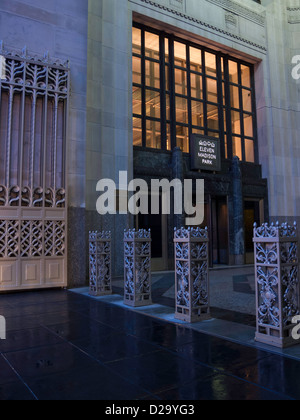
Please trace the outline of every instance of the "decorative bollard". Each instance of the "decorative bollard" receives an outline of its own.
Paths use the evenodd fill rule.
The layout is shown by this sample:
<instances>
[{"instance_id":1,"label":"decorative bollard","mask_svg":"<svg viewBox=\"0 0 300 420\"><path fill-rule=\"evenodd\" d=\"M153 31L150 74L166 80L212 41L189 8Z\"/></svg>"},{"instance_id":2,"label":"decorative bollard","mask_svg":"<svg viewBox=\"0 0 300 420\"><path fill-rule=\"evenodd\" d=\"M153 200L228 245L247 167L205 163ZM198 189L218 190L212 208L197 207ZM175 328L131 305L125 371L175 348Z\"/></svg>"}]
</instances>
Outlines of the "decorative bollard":
<instances>
[{"instance_id":1,"label":"decorative bollard","mask_svg":"<svg viewBox=\"0 0 300 420\"><path fill-rule=\"evenodd\" d=\"M256 299L257 321L256 341L277 347L282 348L297 344L300 342L294 340L292 336L292 329L295 327L291 320L300 313L298 269L298 231L296 222L293 227L286 224L281 225L277 224L273 225L263 224L260 228L255 224L254 229L255 266L256 278Z\"/></svg>"},{"instance_id":2,"label":"decorative bollard","mask_svg":"<svg viewBox=\"0 0 300 420\"><path fill-rule=\"evenodd\" d=\"M175 318L187 322L192 323L210 319L209 292L209 279L208 246L209 240L208 229L193 228L175 230L175 235L174 239L175 247L175 264L176 266L175 273L176 305Z\"/></svg>"},{"instance_id":3,"label":"decorative bollard","mask_svg":"<svg viewBox=\"0 0 300 420\"><path fill-rule=\"evenodd\" d=\"M90 292L89 292L91 296L103 296L112 294L111 269L111 232L89 232L89 258L90 280Z\"/></svg>"},{"instance_id":4,"label":"decorative bollard","mask_svg":"<svg viewBox=\"0 0 300 420\"><path fill-rule=\"evenodd\" d=\"M148 306L152 304L151 283L151 231L141 230L130 230L124 232L124 282L124 304L134 307Z\"/></svg>"}]
</instances>

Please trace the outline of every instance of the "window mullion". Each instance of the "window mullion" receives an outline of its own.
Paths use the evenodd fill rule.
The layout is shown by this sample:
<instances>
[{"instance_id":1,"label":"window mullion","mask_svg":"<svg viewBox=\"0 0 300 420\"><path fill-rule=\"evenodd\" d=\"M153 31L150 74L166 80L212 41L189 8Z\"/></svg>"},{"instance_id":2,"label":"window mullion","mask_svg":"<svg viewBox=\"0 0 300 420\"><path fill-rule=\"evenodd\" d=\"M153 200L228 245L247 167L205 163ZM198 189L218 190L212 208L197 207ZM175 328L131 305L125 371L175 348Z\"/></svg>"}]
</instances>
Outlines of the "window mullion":
<instances>
[{"instance_id":1,"label":"window mullion","mask_svg":"<svg viewBox=\"0 0 300 420\"><path fill-rule=\"evenodd\" d=\"M167 142L166 117L166 88L165 83L166 79L165 68L165 46L164 37L162 34L160 37L160 79L161 101L161 148L164 150L168 149L167 148Z\"/></svg>"},{"instance_id":2,"label":"window mullion","mask_svg":"<svg viewBox=\"0 0 300 420\"><path fill-rule=\"evenodd\" d=\"M141 91L142 97L142 145L145 149L146 145L146 133L147 129L146 124L146 72L145 51L145 32L146 31L142 30L141 51L141 77L142 93Z\"/></svg>"},{"instance_id":3,"label":"window mullion","mask_svg":"<svg viewBox=\"0 0 300 420\"><path fill-rule=\"evenodd\" d=\"M171 132L171 147L172 151L177 145L176 138L176 109L175 88L175 84L174 61L174 41L173 36L171 39L170 37L169 50L169 56L170 86L170 116L171 120L170 122L171 128L170 126Z\"/></svg>"},{"instance_id":4,"label":"window mullion","mask_svg":"<svg viewBox=\"0 0 300 420\"><path fill-rule=\"evenodd\" d=\"M228 57L224 58L224 62L225 84L225 95L226 113L226 117L227 121L226 125L227 129L226 128L227 133L227 137L228 157L230 159L232 159L233 155L232 129L231 110L230 102L231 98L230 99L229 78Z\"/></svg>"},{"instance_id":5,"label":"window mullion","mask_svg":"<svg viewBox=\"0 0 300 420\"><path fill-rule=\"evenodd\" d=\"M191 88L190 59L190 49L188 44L187 46L187 87L188 107L188 121L189 125L188 129L189 135L189 151L191 151L191 139L193 130L192 127L192 107L191 92Z\"/></svg>"},{"instance_id":6,"label":"window mullion","mask_svg":"<svg viewBox=\"0 0 300 420\"><path fill-rule=\"evenodd\" d=\"M253 124L254 134L253 132L254 144L254 153L255 163L259 163L258 138L258 128L257 121L256 104L256 100L255 81L254 70L253 66L250 70L250 82L252 94L252 108Z\"/></svg>"},{"instance_id":7,"label":"window mullion","mask_svg":"<svg viewBox=\"0 0 300 420\"><path fill-rule=\"evenodd\" d=\"M238 74L239 92L240 112L241 135L242 151L242 157L243 161L246 161L245 140L244 119L243 106L243 97L242 90L241 85L242 87L241 67L240 63L238 63Z\"/></svg>"},{"instance_id":8,"label":"window mullion","mask_svg":"<svg viewBox=\"0 0 300 420\"><path fill-rule=\"evenodd\" d=\"M222 143L220 140L221 145L221 154L224 159L226 155L225 150L225 145L224 126L224 122L223 101L222 74L221 63L221 57L218 53L217 56L217 89L218 97L219 119L219 131L220 135L219 136L221 141L222 138L223 139Z\"/></svg>"},{"instance_id":9,"label":"window mullion","mask_svg":"<svg viewBox=\"0 0 300 420\"><path fill-rule=\"evenodd\" d=\"M203 109L204 121L204 125L205 135L208 135L208 120L207 101L207 88L206 69L206 61L205 52L206 51L202 50L202 56L203 82Z\"/></svg>"}]
</instances>

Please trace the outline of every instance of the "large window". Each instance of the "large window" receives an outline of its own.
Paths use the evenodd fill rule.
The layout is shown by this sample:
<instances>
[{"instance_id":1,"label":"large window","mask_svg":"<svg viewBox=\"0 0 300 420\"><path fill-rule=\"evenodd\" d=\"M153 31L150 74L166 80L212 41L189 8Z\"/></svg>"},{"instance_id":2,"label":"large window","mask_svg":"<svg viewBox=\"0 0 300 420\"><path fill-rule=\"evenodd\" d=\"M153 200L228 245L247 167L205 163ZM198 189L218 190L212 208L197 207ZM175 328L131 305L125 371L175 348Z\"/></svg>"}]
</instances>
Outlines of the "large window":
<instances>
[{"instance_id":1,"label":"large window","mask_svg":"<svg viewBox=\"0 0 300 420\"><path fill-rule=\"evenodd\" d=\"M133 146L156 149L171 150L175 147L180 147L185 153L189 153L191 134L195 133L220 138L222 145L222 153L224 158L231 158L236 155L243 161L255 162L255 149L256 129L253 66L220 53L216 53L194 44L140 25L134 24L133 30Z\"/></svg>"}]
</instances>

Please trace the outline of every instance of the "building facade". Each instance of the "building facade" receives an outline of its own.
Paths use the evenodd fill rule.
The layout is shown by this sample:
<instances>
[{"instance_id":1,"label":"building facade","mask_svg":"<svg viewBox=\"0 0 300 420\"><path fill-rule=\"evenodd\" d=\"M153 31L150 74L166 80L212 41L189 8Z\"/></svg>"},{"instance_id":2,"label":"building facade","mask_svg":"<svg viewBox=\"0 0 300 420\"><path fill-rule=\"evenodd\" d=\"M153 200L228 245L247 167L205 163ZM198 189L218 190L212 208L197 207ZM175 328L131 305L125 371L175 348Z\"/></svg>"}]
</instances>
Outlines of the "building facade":
<instances>
[{"instance_id":1,"label":"building facade","mask_svg":"<svg viewBox=\"0 0 300 420\"><path fill-rule=\"evenodd\" d=\"M11 0L0 3L0 25L1 55L4 65L1 79L0 257L0 290L65 285L72 287L85 284L88 276L88 230L112 230L114 276L123 274L123 231L127 228L151 228L153 239L153 267L157 270L173 270L173 230L184 223L184 219L175 215L137 215L121 214L100 216L96 210L98 180L109 178L115 181L119 193L124 188L119 183L119 171L128 172L128 179L139 178L150 184L152 179L205 179L205 225L209 227L211 239L210 264L240 265L253 262L253 222L298 221L300 192L300 149L297 144L299 124L299 83L295 69L300 29L300 1L254 0L65 0L61 1ZM206 149L202 149L204 161L209 161L208 146L217 144L219 168L199 167L193 162L199 138Z\"/></svg>"}]
</instances>

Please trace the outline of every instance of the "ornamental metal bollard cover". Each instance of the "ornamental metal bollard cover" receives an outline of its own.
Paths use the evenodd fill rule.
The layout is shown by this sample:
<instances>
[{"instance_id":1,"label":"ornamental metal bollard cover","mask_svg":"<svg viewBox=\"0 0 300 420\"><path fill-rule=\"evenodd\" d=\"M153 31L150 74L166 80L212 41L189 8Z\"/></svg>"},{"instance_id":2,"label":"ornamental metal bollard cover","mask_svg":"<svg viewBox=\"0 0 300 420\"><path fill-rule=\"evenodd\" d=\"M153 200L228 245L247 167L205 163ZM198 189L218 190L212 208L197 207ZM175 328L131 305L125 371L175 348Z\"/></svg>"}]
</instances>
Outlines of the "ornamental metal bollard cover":
<instances>
[{"instance_id":1,"label":"ornamental metal bollard cover","mask_svg":"<svg viewBox=\"0 0 300 420\"><path fill-rule=\"evenodd\" d=\"M209 288L209 275L208 271L209 267L208 246L209 240L208 229L192 228L186 229L182 228L178 230L175 229L174 241L175 245L175 267L176 311L175 318L181 320L192 323L210 319Z\"/></svg>"},{"instance_id":2,"label":"ornamental metal bollard cover","mask_svg":"<svg viewBox=\"0 0 300 420\"><path fill-rule=\"evenodd\" d=\"M151 271L151 230L129 230L124 232L124 303L129 306L138 307L152 305L151 280L152 280Z\"/></svg>"},{"instance_id":3,"label":"ornamental metal bollard cover","mask_svg":"<svg viewBox=\"0 0 300 420\"><path fill-rule=\"evenodd\" d=\"M281 225L277 221L277 225L273 225L264 224L260 227L254 226L255 270L256 278L256 302L257 322L256 341L282 348L297 344L299 343L292 338L292 331L294 327L293 318L300 313L299 287L298 268L299 270L298 251L298 230L296 222L292 227L286 223Z\"/></svg>"},{"instance_id":4,"label":"ornamental metal bollard cover","mask_svg":"<svg viewBox=\"0 0 300 420\"><path fill-rule=\"evenodd\" d=\"M111 232L94 232L89 232L89 257L90 279L90 296L103 296L112 294L111 262Z\"/></svg>"}]
</instances>

